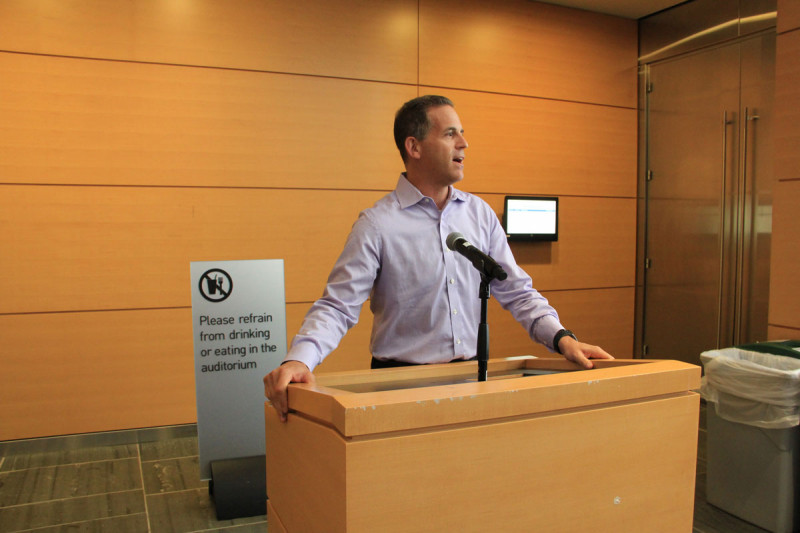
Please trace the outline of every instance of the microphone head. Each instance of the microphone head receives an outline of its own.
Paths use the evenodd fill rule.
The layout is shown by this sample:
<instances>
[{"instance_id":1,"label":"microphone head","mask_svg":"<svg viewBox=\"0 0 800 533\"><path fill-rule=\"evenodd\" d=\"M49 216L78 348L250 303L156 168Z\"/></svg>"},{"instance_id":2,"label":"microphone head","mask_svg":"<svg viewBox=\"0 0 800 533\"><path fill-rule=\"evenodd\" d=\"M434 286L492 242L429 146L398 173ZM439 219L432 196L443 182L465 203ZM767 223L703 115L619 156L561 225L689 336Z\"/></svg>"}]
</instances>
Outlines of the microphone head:
<instances>
[{"instance_id":1,"label":"microphone head","mask_svg":"<svg viewBox=\"0 0 800 533\"><path fill-rule=\"evenodd\" d=\"M466 241L465 237L459 232L451 232L446 239L446 243L447 247L451 250L456 251L456 248L458 241Z\"/></svg>"}]
</instances>

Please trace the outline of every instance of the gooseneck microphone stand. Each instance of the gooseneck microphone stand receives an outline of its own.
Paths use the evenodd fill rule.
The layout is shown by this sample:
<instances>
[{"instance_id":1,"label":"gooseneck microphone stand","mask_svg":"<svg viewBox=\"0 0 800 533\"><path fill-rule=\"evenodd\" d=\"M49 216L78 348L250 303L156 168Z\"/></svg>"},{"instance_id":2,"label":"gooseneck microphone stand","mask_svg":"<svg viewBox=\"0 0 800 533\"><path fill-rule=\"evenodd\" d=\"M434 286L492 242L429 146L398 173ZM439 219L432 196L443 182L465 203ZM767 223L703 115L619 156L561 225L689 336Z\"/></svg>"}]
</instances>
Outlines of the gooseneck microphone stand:
<instances>
[{"instance_id":1,"label":"gooseneck microphone stand","mask_svg":"<svg viewBox=\"0 0 800 533\"><path fill-rule=\"evenodd\" d=\"M488 301L490 297L490 286L491 278L482 272L479 292L479 296L481 300L481 305L480 322L478 327L477 344L478 376L478 381L486 381L488 376L489 340L488 311Z\"/></svg>"},{"instance_id":2,"label":"gooseneck microphone stand","mask_svg":"<svg viewBox=\"0 0 800 533\"><path fill-rule=\"evenodd\" d=\"M490 283L493 279L506 280L507 274L500 265L489 256L479 250L469 243L461 233L453 232L447 236L446 244L449 249L457 252L466 257L479 272L481 276L479 295L481 302L481 315L477 339L478 381L486 381L488 370L489 346L489 334L487 317L488 311L488 300L490 296Z\"/></svg>"}]
</instances>

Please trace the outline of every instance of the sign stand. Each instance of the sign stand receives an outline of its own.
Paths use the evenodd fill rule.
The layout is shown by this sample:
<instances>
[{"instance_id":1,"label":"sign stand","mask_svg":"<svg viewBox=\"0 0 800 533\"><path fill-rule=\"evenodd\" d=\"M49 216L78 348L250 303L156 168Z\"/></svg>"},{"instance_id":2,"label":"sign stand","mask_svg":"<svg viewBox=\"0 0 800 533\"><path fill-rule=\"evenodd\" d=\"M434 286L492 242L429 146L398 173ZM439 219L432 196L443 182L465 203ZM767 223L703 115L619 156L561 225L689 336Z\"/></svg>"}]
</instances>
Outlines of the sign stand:
<instances>
[{"instance_id":1,"label":"sign stand","mask_svg":"<svg viewBox=\"0 0 800 533\"><path fill-rule=\"evenodd\" d=\"M192 314L194 339L200 478L209 481L209 491L214 498L218 520L266 514L266 485L263 377L277 367L286 355L286 332L283 260L255 260L251 261L191 262Z\"/></svg>"},{"instance_id":2,"label":"sign stand","mask_svg":"<svg viewBox=\"0 0 800 533\"><path fill-rule=\"evenodd\" d=\"M209 491L215 502L217 520L226 520L244 517L258 516L266 514L266 459L264 455L250 457L211 461L212 478L209 483Z\"/></svg>"}]
</instances>

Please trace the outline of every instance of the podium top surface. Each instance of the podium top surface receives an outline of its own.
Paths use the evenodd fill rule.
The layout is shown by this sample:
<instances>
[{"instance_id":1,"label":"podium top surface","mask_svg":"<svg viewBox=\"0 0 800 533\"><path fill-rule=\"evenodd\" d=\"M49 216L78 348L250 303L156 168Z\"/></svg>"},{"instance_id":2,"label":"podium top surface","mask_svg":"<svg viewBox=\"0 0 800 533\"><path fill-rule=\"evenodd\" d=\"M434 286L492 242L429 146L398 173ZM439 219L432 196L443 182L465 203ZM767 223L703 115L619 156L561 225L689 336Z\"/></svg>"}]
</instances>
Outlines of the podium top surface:
<instances>
[{"instance_id":1,"label":"podium top surface","mask_svg":"<svg viewBox=\"0 0 800 533\"><path fill-rule=\"evenodd\" d=\"M629 359L595 360L595 369L585 370L562 358L517 357L489 360L489 380L477 382L477 362L470 362L322 374L316 376L316 384L290 384L289 389L289 412L314 419L333 428L346 438L421 428L483 422L491 420L595 408L602 405L684 394L700 387L700 367L678 361Z\"/></svg>"}]
</instances>

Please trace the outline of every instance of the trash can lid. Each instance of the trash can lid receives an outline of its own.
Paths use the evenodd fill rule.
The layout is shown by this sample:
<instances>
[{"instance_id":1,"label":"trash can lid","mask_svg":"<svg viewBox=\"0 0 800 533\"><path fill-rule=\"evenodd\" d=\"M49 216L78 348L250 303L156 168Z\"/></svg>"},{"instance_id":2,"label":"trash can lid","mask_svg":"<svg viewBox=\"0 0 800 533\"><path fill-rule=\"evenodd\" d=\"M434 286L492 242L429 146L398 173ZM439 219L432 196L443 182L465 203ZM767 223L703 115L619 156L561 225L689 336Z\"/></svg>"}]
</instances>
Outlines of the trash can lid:
<instances>
[{"instance_id":1,"label":"trash can lid","mask_svg":"<svg viewBox=\"0 0 800 533\"><path fill-rule=\"evenodd\" d=\"M776 341L760 342L736 346L738 348L745 350L774 355L786 356L800 359L800 340L787 340L783 341Z\"/></svg>"}]
</instances>

